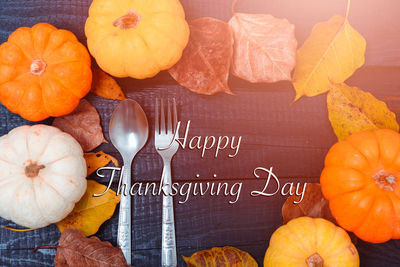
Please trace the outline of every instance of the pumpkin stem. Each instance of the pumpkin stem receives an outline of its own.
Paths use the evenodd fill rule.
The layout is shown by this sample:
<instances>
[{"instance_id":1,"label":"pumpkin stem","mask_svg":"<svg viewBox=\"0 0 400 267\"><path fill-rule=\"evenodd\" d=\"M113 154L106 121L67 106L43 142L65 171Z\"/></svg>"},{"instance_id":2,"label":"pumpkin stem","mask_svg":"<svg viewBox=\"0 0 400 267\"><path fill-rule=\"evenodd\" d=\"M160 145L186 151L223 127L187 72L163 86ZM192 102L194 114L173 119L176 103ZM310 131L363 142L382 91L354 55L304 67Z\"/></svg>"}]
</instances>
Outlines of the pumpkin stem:
<instances>
[{"instance_id":1,"label":"pumpkin stem","mask_svg":"<svg viewBox=\"0 0 400 267\"><path fill-rule=\"evenodd\" d=\"M324 265L324 260L317 252L313 254L306 259L306 263L308 267L323 267Z\"/></svg>"},{"instance_id":2,"label":"pumpkin stem","mask_svg":"<svg viewBox=\"0 0 400 267\"><path fill-rule=\"evenodd\" d=\"M397 180L395 176L391 174L389 174L384 170L380 170L380 171L374 174L373 177L374 180L377 185L382 189L390 191L393 191L396 184L396 180Z\"/></svg>"},{"instance_id":3,"label":"pumpkin stem","mask_svg":"<svg viewBox=\"0 0 400 267\"><path fill-rule=\"evenodd\" d=\"M121 29L126 30L124 29L136 28L141 19L141 17L132 7L126 14L120 17L113 22L113 26L115 27L119 27Z\"/></svg>"},{"instance_id":4,"label":"pumpkin stem","mask_svg":"<svg viewBox=\"0 0 400 267\"><path fill-rule=\"evenodd\" d=\"M33 178L38 176L40 170L45 168L45 166L43 165L38 165L35 163L30 163L29 165L25 167L25 175L30 178Z\"/></svg>"},{"instance_id":5,"label":"pumpkin stem","mask_svg":"<svg viewBox=\"0 0 400 267\"><path fill-rule=\"evenodd\" d=\"M34 59L31 64L30 67L30 72L35 75L40 76L45 70L47 65L45 61L41 59Z\"/></svg>"}]
</instances>

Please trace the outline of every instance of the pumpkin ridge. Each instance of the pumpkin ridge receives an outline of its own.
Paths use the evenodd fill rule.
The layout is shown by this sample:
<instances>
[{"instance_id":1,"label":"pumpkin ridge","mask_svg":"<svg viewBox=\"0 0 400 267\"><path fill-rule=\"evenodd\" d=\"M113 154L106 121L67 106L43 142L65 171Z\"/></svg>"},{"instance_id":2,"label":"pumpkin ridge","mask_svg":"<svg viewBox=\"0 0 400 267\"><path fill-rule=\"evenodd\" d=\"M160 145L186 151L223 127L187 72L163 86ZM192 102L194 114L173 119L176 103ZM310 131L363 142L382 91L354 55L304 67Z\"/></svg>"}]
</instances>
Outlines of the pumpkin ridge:
<instances>
[{"instance_id":1,"label":"pumpkin ridge","mask_svg":"<svg viewBox=\"0 0 400 267\"><path fill-rule=\"evenodd\" d=\"M393 214L395 215L391 217L391 225L395 224L392 222L394 221L393 217L397 217L398 214L396 212L395 206L391 197L386 194L388 193L384 194L387 199L388 197L391 207L391 214ZM392 238L393 237L395 233L395 229L393 227L391 234ZM397 198L397 195L396 196Z\"/></svg>"},{"instance_id":2,"label":"pumpkin ridge","mask_svg":"<svg viewBox=\"0 0 400 267\"><path fill-rule=\"evenodd\" d=\"M43 92L44 88L42 85L43 85L42 82L43 82L41 78L39 78L39 83L41 90L40 90L41 92L42 106L47 115L50 115L51 114L48 109L47 105L47 101L45 101Z\"/></svg>"},{"instance_id":3,"label":"pumpkin ridge","mask_svg":"<svg viewBox=\"0 0 400 267\"><path fill-rule=\"evenodd\" d=\"M43 176L38 175L37 178L38 178L50 188L58 195L66 202L72 202L68 200L63 197L58 191L59 190L57 190L42 177Z\"/></svg>"},{"instance_id":4,"label":"pumpkin ridge","mask_svg":"<svg viewBox=\"0 0 400 267\"><path fill-rule=\"evenodd\" d=\"M35 187L34 182L35 181L31 180L31 189L33 192L33 197L37 207L38 207L38 211L42 221L46 222L46 224L50 224L52 222L49 222L49 221L45 219L45 215L44 217L43 214L41 210L41 206L39 204L38 199L37 201L36 191Z\"/></svg>"},{"instance_id":5,"label":"pumpkin ridge","mask_svg":"<svg viewBox=\"0 0 400 267\"><path fill-rule=\"evenodd\" d=\"M395 161L400 155L400 146L399 146L394 157L393 158L390 163L390 165L394 165L393 164ZM381 145L380 140L378 137L376 137L379 145ZM374 131L375 136L376 135L376 131ZM378 147L380 148L380 146ZM380 151L380 149L378 150Z\"/></svg>"},{"instance_id":6,"label":"pumpkin ridge","mask_svg":"<svg viewBox=\"0 0 400 267\"><path fill-rule=\"evenodd\" d=\"M328 258L323 260L325 260L329 259L341 254L343 249L342 250L338 250L337 248L332 249L331 247L336 244L332 243L334 242L329 242L328 246L324 248L331 252L335 251L334 252L336 253L331 253L326 257ZM331 238L331 240L335 240L333 239L337 237L337 236L340 231L339 229L335 229L334 235ZM350 242L351 240L349 239L348 241ZM321 255L320 253L319 255Z\"/></svg>"},{"instance_id":7,"label":"pumpkin ridge","mask_svg":"<svg viewBox=\"0 0 400 267\"><path fill-rule=\"evenodd\" d=\"M9 42L14 45L19 49L21 53L25 58L28 61L32 61L34 58L30 55L27 54L25 50L20 47L19 44L13 41L8 40L8 42Z\"/></svg>"},{"instance_id":8,"label":"pumpkin ridge","mask_svg":"<svg viewBox=\"0 0 400 267\"><path fill-rule=\"evenodd\" d=\"M28 88L24 86L22 90L23 90L23 92L16 105L14 106L16 106L15 110L17 110L19 114L19 111L23 109L23 106L21 109L21 105L24 105L24 103L22 103L22 99L23 99L26 93L27 89Z\"/></svg>"},{"instance_id":9,"label":"pumpkin ridge","mask_svg":"<svg viewBox=\"0 0 400 267\"><path fill-rule=\"evenodd\" d=\"M353 230L351 231L353 232L358 236L360 235L356 233L361 226L366 223L366 220L369 216L370 218L370 212L368 212L366 217L361 221L360 225L359 225ZM372 239L369 239L370 237L367 238L370 240L367 240L364 238L361 239L364 241L366 241L372 243L376 243L376 242L371 240ZM376 200L376 197L375 197L373 202L371 206L371 208L373 208L375 204ZM375 239L375 238L376 237L372 238Z\"/></svg>"},{"instance_id":10,"label":"pumpkin ridge","mask_svg":"<svg viewBox=\"0 0 400 267\"><path fill-rule=\"evenodd\" d=\"M329 199L331 199L340 196L342 196L348 193L354 193L356 192L365 190L368 187L372 185L375 185L374 180L370 181L370 179L368 179L367 182L364 183L363 187L356 189L344 192L339 193ZM353 170L357 171L366 176L369 177L369 175L368 175L363 172L360 171L362 170L356 170L358 169L347 167L342 168L345 169ZM324 167L327 168L338 168L342 166L330 166L328 167ZM332 183L333 180L331 179L329 179L329 184ZM326 198L325 194L324 197Z\"/></svg>"},{"instance_id":11,"label":"pumpkin ridge","mask_svg":"<svg viewBox=\"0 0 400 267\"><path fill-rule=\"evenodd\" d=\"M16 163L11 162L0 157L0 161L2 161L7 164L10 165L12 165L20 167L20 165Z\"/></svg>"},{"instance_id":12,"label":"pumpkin ridge","mask_svg":"<svg viewBox=\"0 0 400 267\"><path fill-rule=\"evenodd\" d=\"M158 26L157 26L151 22L152 23L149 23L152 27L154 29L159 33L160 33L165 36L178 46L181 47L182 47L182 46L176 39L171 36L166 34L165 32L158 28ZM183 45L184 48L186 46L184 45Z\"/></svg>"},{"instance_id":13,"label":"pumpkin ridge","mask_svg":"<svg viewBox=\"0 0 400 267\"><path fill-rule=\"evenodd\" d=\"M52 28L52 32L46 35L46 39L44 41L45 46L43 47L43 51L38 52L37 50L36 52L39 54L43 56L43 55L47 48L49 39L50 39L50 35L55 31L58 30L54 27L53 26L49 27ZM32 36L33 44L33 46L35 49L36 50L36 46L38 46L34 44L37 42L37 38L34 38L34 36ZM44 23L47 28L50 24ZM35 25L31 28L33 28L37 25ZM31 31L33 32L32 29Z\"/></svg>"},{"instance_id":14,"label":"pumpkin ridge","mask_svg":"<svg viewBox=\"0 0 400 267\"><path fill-rule=\"evenodd\" d=\"M60 135L58 134L62 134L62 133L60 130L59 132L51 136L47 141L41 152L37 155L37 157L36 161L39 162L43 154L47 149L48 148L48 144L51 142L54 137ZM42 164L45 165L49 165L47 164Z\"/></svg>"},{"instance_id":15,"label":"pumpkin ridge","mask_svg":"<svg viewBox=\"0 0 400 267\"><path fill-rule=\"evenodd\" d=\"M0 186L2 187L6 184L10 183L11 182L15 182L15 176L17 175L13 174L15 175L9 175L1 178L0 182ZM20 175L19 173L19 175L23 176L22 172ZM11 179L11 180L9 179L10 177Z\"/></svg>"},{"instance_id":16,"label":"pumpkin ridge","mask_svg":"<svg viewBox=\"0 0 400 267\"><path fill-rule=\"evenodd\" d=\"M366 212L359 224L352 229L347 229L345 230L351 231L355 233L356 230L361 227L362 224L365 223L366 218L368 217L370 213L368 212L370 211ZM369 208L371 208L375 205L376 199L376 193L375 195L374 193L372 202ZM336 221L338 221L338 219L334 216ZM369 187L372 185L367 186ZM373 186L375 186L374 184Z\"/></svg>"},{"instance_id":17,"label":"pumpkin ridge","mask_svg":"<svg viewBox=\"0 0 400 267\"><path fill-rule=\"evenodd\" d=\"M145 46L147 49L149 53L148 54L153 60L156 64L157 68L161 70L163 68L161 68L159 63L154 56L153 52L152 51L149 46L147 41L146 38L144 38L141 32L137 31L136 34L141 38L145 45Z\"/></svg>"},{"instance_id":18,"label":"pumpkin ridge","mask_svg":"<svg viewBox=\"0 0 400 267\"><path fill-rule=\"evenodd\" d=\"M76 98L79 100L81 99L80 97L76 95L76 93L72 90L71 89L71 88L66 86L59 78L54 75L53 76L48 78L48 79L52 79L58 82L63 88L64 89L70 93ZM62 64L64 63L59 63L56 65ZM75 62L75 61L71 61L71 62ZM80 62L78 61L76 61L76 62ZM49 114L51 114L50 111ZM68 63L70 63L69 61Z\"/></svg>"},{"instance_id":19,"label":"pumpkin ridge","mask_svg":"<svg viewBox=\"0 0 400 267\"><path fill-rule=\"evenodd\" d=\"M50 56L62 46L66 43L72 41L67 39L61 42L56 46L52 48L52 50L48 51L47 52L49 43L48 41L42 55L43 59L45 59L49 57ZM59 31L61 29L58 29L49 34L48 40L50 40L52 35Z\"/></svg>"},{"instance_id":20,"label":"pumpkin ridge","mask_svg":"<svg viewBox=\"0 0 400 267\"><path fill-rule=\"evenodd\" d=\"M63 160L69 157L75 156L77 155L67 155L65 156L64 156L49 162L41 163L44 165L51 165L61 160Z\"/></svg>"},{"instance_id":21,"label":"pumpkin ridge","mask_svg":"<svg viewBox=\"0 0 400 267\"><path fill-rule=\"evenodd\" d=\"M46 171L46 174L50 174L63 177L68 178L74 178L72 177L71 176L60 173L53 171ZM86 179L86 177L84 176L80 177L78 178L80 179ZM73 180L78 180L76 179L75 179ZM77 178L76 176L75 178Z\"/></svg>"},{"instance_id":22,"label":"pumpkin ridge","mask_svg":"<svg viewBox=\"0 0 400 267\"><path fill-rule=\"evenodd\" d=\"M367 157L353 144L345 139L346 140L341 141L343 142L347 142L346 143L350 144L350 146L364 158L368 164L371 170L373 170L372 165L371 167L371 163Z\"/></svg>"},{"instance_id":23,"label":"pumpkin ridge","mask_svg":"<svg viewBox=\"0 0 400 267\"><path fill-rule=\"evenodd\" d=\"M156 11L154 12L149 12L146 14L151 15L166 14L167 14L172 17L178 17L185 20L186 22L186 19L184 13L182 17L182 14L180 12L174 13L162 11Z\"/></svg>"},{"instance_id":24,"label":"pumpkin ridge","mask_svg":"<svg viewBox=\"0 0 400 267\"><path fill-rule=\"evenodd\" d=\"M293 234L296 238L296 239L301 241L297 243L301 245L300 246L298 246L302 248L304 253L308 252L307 251L307 245L302 242L303 239L297 234L295 230L294 231L289 223L291 222L289 221L290 222L285 225L289 227L288 228L291 234ZM308 220L308 218L309 217L299 217L302 218L307 218L306 220Z\"/></svg>"}]
</instances>

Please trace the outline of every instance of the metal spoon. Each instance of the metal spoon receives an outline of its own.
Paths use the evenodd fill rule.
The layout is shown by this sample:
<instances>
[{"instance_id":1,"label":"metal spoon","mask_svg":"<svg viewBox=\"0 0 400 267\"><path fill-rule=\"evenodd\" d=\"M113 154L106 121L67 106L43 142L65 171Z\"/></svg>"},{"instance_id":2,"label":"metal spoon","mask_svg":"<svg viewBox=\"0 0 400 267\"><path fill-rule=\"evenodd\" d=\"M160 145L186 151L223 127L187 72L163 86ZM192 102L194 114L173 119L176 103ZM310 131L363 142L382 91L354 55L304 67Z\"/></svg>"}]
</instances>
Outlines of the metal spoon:
<instances>
[{"instance_id":1,"label":"metal spoon","mask_svg":"<svg viewBox=\"0 0 400 267\"><path fill-rule=\"evenodd\" d=\"M127 99L120 102L118 106L114 109L109 126L109 134L112 143L122 156L124 164L123 170L123 175L121 187L121 196L119 217L118 230L118 237L117 242L124 255L128 265L131 265L131 196L129 193L131 186L131 167L133 159L139 150L140 151L147 141L149 128L146 116L140 105L135 101L131 99ZM126 189L124 191L124 185L126 185Z\"/></svg>"}]
</instances>

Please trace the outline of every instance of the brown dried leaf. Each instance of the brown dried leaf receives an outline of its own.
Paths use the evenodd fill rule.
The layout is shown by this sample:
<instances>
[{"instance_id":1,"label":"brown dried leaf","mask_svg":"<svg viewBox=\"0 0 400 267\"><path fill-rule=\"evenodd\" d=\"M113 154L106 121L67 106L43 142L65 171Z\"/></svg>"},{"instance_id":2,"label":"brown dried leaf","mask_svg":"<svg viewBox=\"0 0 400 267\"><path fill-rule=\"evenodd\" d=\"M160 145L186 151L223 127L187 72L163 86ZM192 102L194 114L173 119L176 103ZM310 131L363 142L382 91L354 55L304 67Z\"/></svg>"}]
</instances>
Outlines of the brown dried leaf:
<instances>
[{"instance_id":1,"label":"brown dried leaf","mask_svg":"<svg viewBox=\"0 0 400 267\"><path fill-rule=\"evenodd\" d=\"M170 74L178 83L192 91L199 94L211 95L220 92L224 92L232 94L228 86L228 81L229 71L233 50L233 37L228 24L222 21L213 18L206 17L193 20L190 24L190 37L189 42L183 53L182 57L178 63L169 70Z\"/></svg>"},{"instance_id":2,"label":"brown dried leaf","mask_svg":"<svg viewBox=\"0 0 400 267\"><path fill-rule=\"evenodd\" d=\"M303 198L301 202L297 204L293 202L297 202L300 200L300 196L294 195L288 197L284 204L282 208L283 224L285 224L292 219L299 217L306 216L314 218L323 218L328 220L336 224L336 222L331 213L329 207L329 203L327 199L325 199L322 193L320 183L307 183L305 193ZM302 192L303 188L302 186L299 191Z\"/></svg>"},{"instance_id":3,"label":"brown dried leaf","mask_svg":"<svg viewBox=\"0 0 400 267\"><path fill-rule=\"evenodd\" d=\"M287 19L279 19L270 15L262 14L252 14L236 13L229 22L235 40L232 67L232 72L235 76L254 83L261 82L275 82L283 80L291 80L291 73L296 63L296 54L297 42L294 32L294 25L290 23Z\"/></svg>"},{"instance_id":4,"label":"brown dried leaf","mask_svg":"<svg viewBox=\"0 0 400 267\"><path fill-rule=\"evenodd\" d=\"M53 125L61 130L70 134L80 143L84 152L87 152L92 150L104 142L108 142L104 138L102 130L100 123L100 118L98 113L96 109L86 100L82 99L79 104L77 108L71 113L67 115L60 117L54 119Z\"/></svg>"},{"instance_id":5,"label":"brown dried leaf","mask_svg":"<svg viewBox=\"0 0 400 267\"><path fill-rule=\"evenodd\" d=\"M195 253L189 257L182 256L188 267L218 266L225 266L248 267L258 267L257 263L251 255L246 252L231 246L227 246L223 247L214 247L208 250L199 251Z\"/></svg>"},{"instance_id":6,"label":"brown dried leaf","mask_svg":"<svg viewBox=\"0 0 400 267\"><path fill-rule=\"evenodd\" d=\"M113 247L109 242L102 242L96 237L86 238L75 229L71 228L64 231L61 235L59 243L57 247L57 253L54 260L55 267L70 267L74 266L87 267L109 267L116 266L114 267L128 266L120 248Z\"/></svg>"},{"instance_id":7,"label":"brown dried leaf","mask_svg":"<svg viewBox=\"0 0 400 267\"><path fill-rule=\"evenodd\" d=\"M126 97L120 86L118 84L111 76L107 74L98 67L97 66L92 68L93 75L93 79L92 88L91 92L101 97L114 100L122 100L126 99Z\"/></svg>"},{"instance_id":8,"label":"brown dried leaf","mask_svg":"<svg viewBox=\"0 0 400 267\"><path fill-rule=\"evenodd\" d=\"M85 152L84 157L86 161L87 169L87 176L88 176L98 169L105 166L111 162L117 167L119 166L117 159L101 151L98 152L92 153L86 153Z\"/></svg>"}]
</instances>

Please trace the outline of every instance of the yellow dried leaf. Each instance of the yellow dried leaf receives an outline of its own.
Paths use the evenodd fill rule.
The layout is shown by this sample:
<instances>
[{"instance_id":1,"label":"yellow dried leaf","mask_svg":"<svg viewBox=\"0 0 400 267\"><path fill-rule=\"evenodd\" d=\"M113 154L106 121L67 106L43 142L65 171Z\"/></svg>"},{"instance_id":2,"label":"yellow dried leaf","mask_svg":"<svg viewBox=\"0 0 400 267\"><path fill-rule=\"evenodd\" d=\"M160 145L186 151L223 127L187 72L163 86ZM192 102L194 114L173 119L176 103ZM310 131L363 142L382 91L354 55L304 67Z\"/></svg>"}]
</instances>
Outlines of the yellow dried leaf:
<instances>
[{"instance_id":1,"label":"yellow dried leaf","mask_svg":"<svg viewBox=\"0 0 400 267\"><path fill-rule=\"evenodd\" d=\"M93 76L92 93L93 93L104 98L115 100L122 100L126 99L126 97L124 93L116 81L111 76L107 74L99 68L95 67L94 69L93 67Z\"/></svg>"},{"instance_id":2,"label":"yellow dried leaf","mask_svg":"<svg viewBox=\"0 0 400 267\"><path fill-rule=\"evenodd\" d=\"M339 140L343 140L350 134L363 130L368 130L380 128L385 128L397 131L399 130L399 126L396 120L395 114L389 110L387 106L384 102L377 99L372 95L363 91L356 87L351 87L345 84L336 84L331 86L331 89L327 97L327 103L330 121L335 133Z\"/></svg>"},{"instance_id":3,"label":"yellow dried leaf","mask_svg":"<svg viewBox=\"0 0 400 267\"><path fill-rule=\"evenodd\" d=\"M75 206L71 213L64 219L56 224L62 233L65 229L74 228L86 236L94 235L98 230L102 223L111 218L120 199L120 195L116 197L116 193L110 189L103 195L99 197L93 197L93 194L101 194L106 190L106 186L92 180L88 180L86 192L79 202Z\"/></svg>"},{"instance_id":4,"label":"yellow dried leaf","mask_svg":"<svg viewBox=\"0 0 400 267\"><path fill-rule=\"evenodd\" d=\"M364 55L366 47L366 42L363 36L356 31L349 23L348 20L341 16L335 15L328 21L320 23L314 26L311 34L297 53L297 62L293 77L293 84L296 91L296 100L304 95L309 96L314 96L326 92L330 89L330 82L337 83L342 83L355 72L355 70L363 65L365 60Z\"/></svg>"},{"instance_id":5,"label":"yellow dried leaf","mask_svg":"<svg viewBox=\"0 0 400 267\"><path fill-rule=\"evenodd\" d=\"M258 265L256 261L246 252L231 246L226 246L224 247L214 247L208 250L199 251L195 253L189 257L182 256L188 267L193 267L216 266L224 266L247 267L257 267Z\"/></svg>"},{"instance_id":6,"label":"yellow dried leaf","mask_svg":"<svg viewBox=\"0 0 400 267\"><path fill-rule=\"evenodd\" d=\"M100 152L90 153L86 153L85 152L84 157L86 161L87 169L87 177L98 169L105 166L111 162L117 167L119 166L118 163L117 159L116 159L110 155L107 154L102 151L98 151Z\"/></svg>"}]
</instances>

